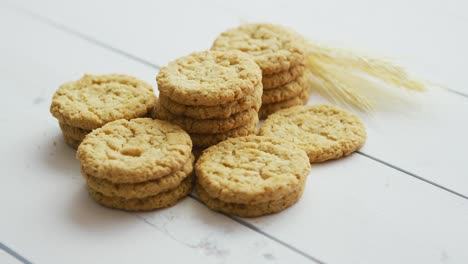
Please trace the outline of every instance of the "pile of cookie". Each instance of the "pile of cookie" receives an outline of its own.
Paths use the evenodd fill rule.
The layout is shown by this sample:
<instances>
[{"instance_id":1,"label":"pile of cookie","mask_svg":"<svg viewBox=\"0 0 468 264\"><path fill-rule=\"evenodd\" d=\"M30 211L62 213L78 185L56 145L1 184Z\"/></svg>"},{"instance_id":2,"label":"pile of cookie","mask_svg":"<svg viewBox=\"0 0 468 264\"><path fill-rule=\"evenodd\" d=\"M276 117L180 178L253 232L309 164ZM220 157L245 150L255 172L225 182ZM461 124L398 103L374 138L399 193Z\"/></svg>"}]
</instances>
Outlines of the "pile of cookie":
<instances>
[{"instance_id":1,"label":"pile of cookie","mask_svg":"<svg viewBox=\"0 0 468 264\"><path fill-rule=\"evenodd\" d=\"M227 52L211 51L193 53L180 58L170 63L159 71L157 78L159 93L159 102L153 112L153 118L169 121L180 126L189 133L196 148L205 148L229 138L243 136L256 133L256 128L259 121L258 114L262 101L262 77L260 69L249 56L240 52L231 51Z\"/></svg>"},{"instance_id":2,"label":"pile of cookie","mask_svg":"<svg viewBox=\"0 0 468 264\"><path fill-rule=\"evenodd\" d=\"M303 105L308 101L310 93L311 79L311 75L306 69L306 50L303 40L297 34L282 26L269 24L246 24L236 28L230 29L222 33L214 42L211 49L224 51L233 50L238 50L248 54L252 57L262 70L262 79L263 87L262 106L259 112L260 119L264 119L270 114L282 109L298 105Z\"/></svg>"},{"instance_id":3,"label":"pile of cookie","mask_svg":"<svg viewBox=\"0 0 468 264\"><path fill-rule=\"evenodd\" d=\"M65 142L74 148L77 148L87 134L109 122L120 119L129 119L147 116L156 104L157 98L154 93L152 86L141 80L130 76L121 74L101 75L91 75L87 74L77 81L68 82L60 86L53 96L50 111L54 117L58 119L59 123Z\"/></svg>"},{"instance_id":4,"label":"pile of cookie","mask_svg":"<svg viewBox=\"0 0 468 264\"><path fill-rule=\"evenodd\" d=\"M128 75L86 75L78 81L66 83L59 88L52 99L51 112L58 120L66 142L73 147L78 147L77 154L89 193L94 200L107 207L135 211L145 211L171 206L190 193L195 185L200 198L210 209L246 217L254 217L281 211L289 207L299 200L304 190L311 163L320 162L349 155L361 147L366 139L365 128L359 117L341 108L326 105L302 106L309 98L310 87L309 76L304 65L305 52L298 37L281 26L265 24L253 24L226 31L215 41L212 50L194 53L176 60L161 69L157 77L159 100L149 84ZM194 166L196 149L204 149ZM257 134L259 116L266 119Z\"/></svg>"},{"instance_id":5,"label":"pile of cookie","mask_svg":"<svg viewBox=\"0 0 468 264\"><path fill-rule=\"evenodd\" d=\"M78 147L77 156L81 164L82 175L86 178L89 193L99 203L112 208L134 211L146 211L171 206L190 193L193 187L194 179L192 174L194 158L191 153L192 145L189 135L178 126L164 121L147 118L137 118L129 120L123 119L110 122L100 128L93 130Z\"/></svg>"}]
</instances>

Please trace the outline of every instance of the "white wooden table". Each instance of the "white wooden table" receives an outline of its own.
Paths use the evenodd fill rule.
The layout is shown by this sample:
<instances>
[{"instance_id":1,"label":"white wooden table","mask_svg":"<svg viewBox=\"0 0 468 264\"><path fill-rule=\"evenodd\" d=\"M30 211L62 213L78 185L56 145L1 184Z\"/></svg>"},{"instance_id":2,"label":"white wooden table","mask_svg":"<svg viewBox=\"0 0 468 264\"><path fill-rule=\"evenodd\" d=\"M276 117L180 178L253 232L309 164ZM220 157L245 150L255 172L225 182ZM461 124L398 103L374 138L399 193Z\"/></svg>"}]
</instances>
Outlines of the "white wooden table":
<instances>
[{"instance_id":1,"label":"white wooden table","mask_svg":"<svg viewBox=\"0 0 468 264\"><path fill-rule=\"evenodd\" d=\"M2 214L0 218L0 263L307 263L468 263L468 21L466 1L343 1L306 1L294 3L290 0L257 2L245 0L226 3L219 1L100 1L84 0L72 1L0 1L0 122L1 140L0 157ZM176 58L196 50L208 49L218 33L244 22L269 21L291 26L312 38L329 44L392 55L420 76L445 85L447 89L433 88L419 97L417 107L403 110L394 109L377 112L371 117L363 115L368 131L368 141L361 151L345 159L313 166L304 196L298 204L280 214L253 219L241 219L212 212L191 196L172 208L149 213L130 213L106 209L92 202L86 192L74 151L64 144L56 121L48 112L51 96L61 83L80 78L83 73L127 73L153 83L159 67ZM321 100L312 95L311 104Z\"/></svg>"}]
</instances>

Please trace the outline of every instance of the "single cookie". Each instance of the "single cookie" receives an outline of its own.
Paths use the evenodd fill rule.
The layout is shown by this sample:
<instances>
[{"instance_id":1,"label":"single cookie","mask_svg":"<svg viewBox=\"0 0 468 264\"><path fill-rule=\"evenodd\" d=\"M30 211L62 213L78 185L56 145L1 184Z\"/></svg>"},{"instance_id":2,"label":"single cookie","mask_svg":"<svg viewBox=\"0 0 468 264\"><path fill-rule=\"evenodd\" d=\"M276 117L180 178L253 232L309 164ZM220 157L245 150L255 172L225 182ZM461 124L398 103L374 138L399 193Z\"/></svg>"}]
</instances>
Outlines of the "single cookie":
<instances>
[{"instance_id":1,"label":"single cookie","mask_svg":"<svg viewBox=\"0 0 468 264\"><path fill-rule=\"evenodd\" d=\"M77 149L79 145L80 145L82 141L80 140L75 139L72 137L68 136L68 135L63 133L63 137L66 144L75 149Z\"/></svg>"},{"instance_id":2,"label":"single cookie","mask_svg":"<svg viewBox=\"0 0 468 264\"><path fill-rule=\"evenodd\" d=\"M194 177L190 176L181 182L181 184L174 189L152 196L147 197L140 199L135 198L127 199L120 197L107 196L88 188L91 197L97 202L107 207L124 210L131 211L147 211L173 206L180 200L188 195L192 190L194 181Z\"/></svg>"},{"instance_id":3,"label":"single cookie","mask_svg":"<svg viewBox=\"0 0 468 264\"><path fill-rule=\"evenodd\" d=\"M286 71L296 66L305 64L306 50L301 39L296 36L288 29L279 25L267 24L245 24L236 28L230 29L222 33L214 42L212 46L212 50L238 50L249 54L261 68L263 75L273 74Z\"/></svg>"},{"instance_id":4,"label":"single cookie","mask_svg":"<svg viewBox=\"0 0 468 264\"><path fill-rule=\"evenodd\" d=\"M70 126L66 124L62 123L59 122L59 125L63 133L64 134L65 134L69 137L79 141L82 141L85 137L85 136L91 132L91 130L86 130L81 128Z\"/></svg>"},{"instance_id":5,"label":"single cookie","mask_svg":"<svg viewBox=\"0 0 468 264\"><path fill-rule=\"evenodd\" d=\"M290 99L274 103L268 104L263 104L258 114L260 119L264 119L268 117L271 114L282 109L305 104L308 102L310 94L310 89L304 89L297 97Z\"/></svg>"},{"instance_id":6,"label":"single cookie","mask_svg":"<svg viewBox=\"0 0 468 264\"><path fill-rule=\"evenodd\" d=\"M153 118L158 119L165 120L177 125L178 125L186 131L190 133L205 133L209 134L218 133L222 133L236 128L247 124L256 116L258 116L258 112L253 108L240 112L236 113L231 116L227 118L219 119L195 119L187 117L179 116L173 114L159 104L157 104L153 112Z\"/></svg>"},{"instance_id":7,"label":"single cookie","mask_svg":"<svg viewBox=\"0 0 468 264\"><path fill-rule=\"evenodd\" d=\"M175 188L187 177L191 175L193 170L194 157L193 154L189 161L183 165L181 169L171 174L160 178L139 183L114 183L107 180L98 178L88 175L82 171L83 176L87 179L88 188L89 188L106 196L114 196L128 199L135 198L142 198L155 195Z\"/></svg>"},{"instance_id":8,"label":"single cookie","mask_svg":"<svg viewBox=\"0 0 468 264\"><path fill-rule=\"evenodd\" d=\"M300 94L305 90L309 90L311 83L309 74L304 74L294 81L289 83L285 85L274 89L266 90L263 93L262 100L262 104L268 104L282 101L290 99L296 97Z\"/></svg>"},{"instance_id":9,"label":"single cookie","mask_svg":"<svg viewBox=\"0 0 468 264\"><path fill-rule=\"evenodd\" d=\"M358 149L365 143L366 137L366 133L364 125L357 115L335 106L327 105L317 105L315 106L299 106L279 111L269 116L263 124L260 130L260 135L279 137L293 142L308 153L310 162L320 162L349 155Z\"/></svg>"},{"instance_id":10,"label":"single cookie","mask_svg":"<svg viewBox=\"0 0 468 264\"><path fill-rule=\"evenodd\" d=\"M304 74L306 67L302 65L300 65L291 68L285 71L273 74L263 75L262 80L263 88L264 90L273 89L284 85L295 80Z\"/></svg>"},{"instance_id":11,"label":"single cookie","mask_svg":"<svg viewBox=\"0 0 468 264\"><path fill-rule=\"evenodd\" d=\"M189 133L192 140L194 147L203 148L209 147L229 138L233 138L255 134L257 133L258 116L255 116L248 124L241 126L223 133L209 134L203 134Z\"/></svg>"},{"instance_id":12,"label":"single cookie","mask_svg":"<svg viewBox=\"0 0 468 264\"><path fill-rule=\"evenodd\" d=\"M246 204L234 203L228 203L215 198L210 197L203 189L200 184L196 184L196 190L200 198L207 206L213 210L235 215L242 217L257 217L270 214L276 213L282 211L291 206L299 200L302 195L304 188L304 184L295 189L289 194L277 200L251 205Z\"/></svg>"},{"instance_id":13,"label":"single cookie","mask_svg":"<svg viewBox=\"0 0 468 264\"><path fill-rule=\"evenodd\" d=\"M181 104L190 105L203 105L210 106L222 104L238 100L248 94L251 94L261 81L262 76L259 68L249 56L240 52L228 51L206 51L194 53L171 62L160 70L157 77L158 86L160 93Z\"/></svg>"},{"instance_id":14,"label":"single cookie","mask_svg":"<svg viewBox=\"0 0 468 264\"><path fill-rule=\"evenodd\" d=\"M192 143L188 134L178 126L165 121L148 118L137 118L129 121L124 119L111 122L89 133L78 148L77 155L86 174L99 178L103 178L115 183L136 183L159 178L175 172L181 168L189 159L191 154Z\"/></svg>"},{"instance_id":15,"label":"single cookie","mask_svg":"<svg viewBox=\"0 0 468 264\"><path fill-rule=\"evenodd\" d=\"M246 136L226 140L205 150L196 163L195 168L199 183L210 197L229 203L256 204L279 200L301 187L310 170L310 166L308 158L305 152L292 143L282 139L258 136Z\"/></svg>"},{"instance_id":16,"label":"single cookie","mask_svg":"<svg viewBox=\"0 0 468 264\"><path fill-rule=\"evenodd\" d=\"M156 102L156 97L151 86L145 82L130 76L124 75L84 75L80 80L63 84L54 94L50 110L53 116L57 118L59 122L73 127L77 127L87 130L91 130L100 127L109 122L119 119L129 119L146 116L150 110L152 110Z\"/></svg>"},{"instance_id":17,"label":"single cookie","mask_svg":"<svg viewBox=\"0 0 468 264\"><path fill-rule=\"evenodd\" d=\"M257 83L257 86L252 94L248 94L236 101L234 101L223 104L212 106L192 106L188 105L180 104L172 100L168 97L160 94L159 102L165 109L175 115L184 116L197 119L227 118L234 114L253 108L258 112L260 108L262 103L262 96L263 90L261 85Z\"/></svg>"}]
</instances>

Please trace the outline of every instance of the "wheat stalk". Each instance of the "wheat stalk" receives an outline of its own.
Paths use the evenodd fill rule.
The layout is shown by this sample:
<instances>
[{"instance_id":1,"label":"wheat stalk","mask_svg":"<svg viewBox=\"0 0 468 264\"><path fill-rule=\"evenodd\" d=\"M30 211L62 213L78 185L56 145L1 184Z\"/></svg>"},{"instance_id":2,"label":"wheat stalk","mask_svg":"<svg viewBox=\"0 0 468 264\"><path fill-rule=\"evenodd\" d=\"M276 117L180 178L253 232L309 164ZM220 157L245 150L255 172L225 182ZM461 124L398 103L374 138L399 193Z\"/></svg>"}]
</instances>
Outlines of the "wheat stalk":
<instances>
[{"instance_id":1,"label":"wheat stalk","mask_svg":"<svg viewBox=\"0 0 468 264\"><path fill-rule=\"evenodd\" d=\"M307 61L308 67L314 76L316 85L315 90L324 96L342 105L368 112L378 107L386 97L390 97L397 98L391 94L391 90L379 89L377 82L369 81L369 76L392 86L401 87L409 91L425 91L425 85L421 82L412 79L404 68L393 64L382 59L372 58L344 50L332 48L320 45L307 41L308 55Z\"/></svg>"}]
</instances>

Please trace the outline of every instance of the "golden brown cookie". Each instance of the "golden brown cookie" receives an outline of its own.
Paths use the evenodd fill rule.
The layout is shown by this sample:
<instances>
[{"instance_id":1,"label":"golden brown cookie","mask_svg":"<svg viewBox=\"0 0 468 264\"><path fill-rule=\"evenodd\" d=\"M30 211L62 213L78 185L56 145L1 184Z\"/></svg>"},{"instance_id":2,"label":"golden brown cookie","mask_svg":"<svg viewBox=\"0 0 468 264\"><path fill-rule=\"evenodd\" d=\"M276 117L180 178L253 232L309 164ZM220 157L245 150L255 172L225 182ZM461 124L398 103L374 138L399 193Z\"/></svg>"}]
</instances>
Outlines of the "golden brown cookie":
<instances>
[{"instance_id":1,"label":"golden brown cookie","mask_svg":"<svg viewBox=\"0 0 468 264\"><path fill-rule=\"evenodd\" d=\"M246 95L251 94L261 81L261 71L250 56L240 52L230 51L206 51L202 52L197 52L180 58L170 63L159 71L157 78L158 88L161 94L168 97L172 100L184 105L201 105L210 106L228 103L240 99Z\"/></svg>"},{"instance_id":2,"label":"golden brown cookie","mask_svg":"<svg viewBox=\"0 0 468 264\"><path fill-rule=\"evenodd\" d=\"M311 83L309 74L304 74L294 81L289 83L285 85L274 89L264 90L262 98L262 104L268 104L282 101L290 99L296 97L300 94L305 90L309 90Z\"/></svg>"},{"instance_id":3,"label":"golden brown cookie","mask_svg":"<svg viewBox=\"0 0 468 264\"><path fill-rule=\"evenodd\" d=\"M263 88L264 90L273 89L284 85L295 80L304 74L306 67L302 65L300 65L291 68L285 71L273 74L263 75L262 80Z\"/></svg>"},{"instance_id":4,"label":"golden brown cookie","mask_svg":"<svg viewBox=\"0 0 468 264\"><path fill-rule=\"evenodd\" d=\"M228 203L215 198L210 197L203 189L200 184L196 184L196 190L200 198L207 206L213 210L235 215L242 217L257 217L270 214L276 213L282 211L291 206L299 200L302 195L304 189L304 185L299 186L297 189L293 189L291 193L277 200L271 201L250 205L246 204L234 203Z\"/></svg>"},{"instance_id":5,"label":"golden brown cookie","mask_svg":"<svg viewBox=\"0 0 468 264\"><path fill-rule=\"evenodd\" d=\"M261 99L263 91L262 86L258 84L252 94L248 94L241 98L241 99L223 104L212 106L192 106L188 105L180 104L163 95L160 95L159 101L161 105L168 111L175 115L190 117L196 119L204 119L223 118L227 118L232 115L252 108L259 112L262 103Z\"/></svg>"},{"instance_id":6,"label":"golden brown cookie","mask_svg":"<svg viewBox=\"0 0 468 264\"><path fill-rule=\"evenodd\" d=\"M190 133L190 136L193 142L193 147L204 148L209 147L229 138L231 138L256 134L257 132L258 117L256 116L247 124L222 133L208 134L202 134Z\"/></svg>"},{"instance_id":7,"label":"golden brown cookie","mask_svg":"<svg viewBox=\"0 0 468 264\"><path fill-rule=\"evenodd\" d=\"M125 210L130 211L147 211L173 206L180 200L188 195L192 190L194 181L194 177L190 176L183 180L179 186L174 189L151 196L140 199L137 198L127 199L120 197L107 196L88 188L90 195L95 201L104 206L112 208Z\"/></svg>"},{"instance_id":8,"label":"golden brown cookie","mask_svg":"<svg viewBox=\"0 0 468 264\"><path fill-rule=\"evenodd\" d=\"M236 113L231 116L227 118L217 119L194 119L189 117L179 116L173 114L159 104L157 104L153 112L153 118L158 119L165 120L177 125L178 125L186 131L190 133L207 133L211 134L216 133L222 133L250 123L253 118L258 115L257 109L252 108L248 109L244 111Z\"/></svg>"},{"instance_id":9,"label":"golden brown cookie","mask_svg":"<svg viewBox=\"0 0 468 264\"><path fill-rule=\"evenodd\" d=\"M85 137L85 136L91 132L91 130L86 130L81 128L75 127L70 126L59 122L59 125L63 133L64 134L68 135L66 136L72 138L78 141L82 141Z\"/></svg>"},{"instance_id":10,"label":"golden brown cookie","mask_svg":"<svg viewBox=\"0 0 468 264\"><path fill-rule=\"evenodd\" d=\"M181 169L171 174L160 178L139 183L114 183L104 179L98 178L88 175L82 171L83 176L87 179L88 188L89 188L106 196L115 196L128 199L135 198L142 198L156 195L163 192L176 188L184 179L192 174L194 158L193 154L189 161L183 165Z\"/></svg>"},{"instance_id":11,"label":"golden brown cookie","mask_svg":"<svg viewBox=\"0 0 468 264\"><path fill-rule=\"evenodd\" d=\"M268 117L271 114L282 109L305 104L308 102L310 94L310 90L303 90L298 96L291 99L269 104L263 104L258 114L260 119L264 119Z\"/></svg>"},{"instance_id":12,"label":"golden brown cookie","mask_svg":"<svg viewBox=\"0 0 468 264\"><path fill-rule=\"evenodd\" d=\"M130 76L113 74L114 75L85 75L77 81L65 83L54 93L50 110L53 116L57 118L59 122L74 127L78 127L88 131L99 127L109 122L119 119L129 119L146 116L149 111L153 109L156 101L156 97L151 86L145 82Z\"/></svg>"},{"instance_id":13,"label":"golden brown cookie","mask_svg":"<svg viewBox=\"0 0 468 264\"><path fill-rule=\"evenodd\" d=\"M105 179L115 183L136 183L159 178L175 172L181 168L189 159L191 155L192 143L188 134L178 126L165 121L148 118L137 118L129 121L123 119L111 122L89 133L78 148L77 155L86 174Z\"/></svg>"},{"instance_id":14,"label":"golden brown cookie","mask_svg":"<svg viewBox=\"0 0 468 264\"><path fill-rule=\"evenodd\" d=\"M320 162L349 155L358 149L365 143L366 137L366 133L364 125L358 116L348 111L335 106L327 105L316 105L314 106L297 106L279 111L271 115L266 119L261 128L259 134L267 136L278 137L291 141L307 152L310 162Z\"/></svg>"},{"instance_id":15,"label":"golden brown cookie","mask_svg":"<svg viewBox=\"0 0 468 264\"><path fill-rule=\"evenodd\" d=\"M292 143L282 139L259 136L246 136L226 140L203 151L195 166L199 183L210 197L229 203L256 204L276 201L288 195L301 187L310 171L309 161L305 152Z\"/></svg>"},{"instance_id":16,"label":"golden brown cookie","mask_svg":"<svg viewBox=\"0 0 468 264\"><path fill-rule=\"evenodd\" d=\"M222 33L214 42L212 46L212 50L238 50L246 53L252 56L261 69L264 75L272 74L286 71L296 66L305 64L306 51L301 38L299 38L288 29L282 26L271 24L245 24L236 28L230 29Z\"/></svg>"}]
</instances>

